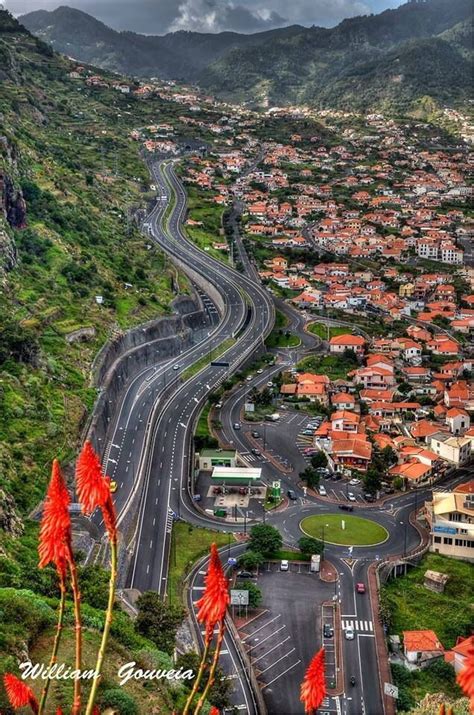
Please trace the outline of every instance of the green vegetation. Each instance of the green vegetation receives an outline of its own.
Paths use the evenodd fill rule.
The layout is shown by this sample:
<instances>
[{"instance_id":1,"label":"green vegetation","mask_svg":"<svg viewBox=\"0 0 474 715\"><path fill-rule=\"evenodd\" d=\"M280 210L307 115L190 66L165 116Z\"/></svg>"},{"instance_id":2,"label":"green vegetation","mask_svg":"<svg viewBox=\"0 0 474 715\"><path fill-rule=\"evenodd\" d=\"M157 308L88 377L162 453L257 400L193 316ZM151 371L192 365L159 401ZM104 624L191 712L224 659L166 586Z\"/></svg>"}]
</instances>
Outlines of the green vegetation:
<instances>
[{"instance_id":1,"label":"green vegetation","mask_svg":"<svg viewBox=\"0 0 474 715\"><path fill-rule=\"evenodd\" d=\"M236 342L234 338L228 338L216 348L211 350L199 360L183 372L182 378L184 382L199 372L211 362L224 355L227 350L233 346Z\"/></svg>"},{"instance_id":2,"label":"green vegetation","mask_svg":"<svg viewBox=\"0 0 474 715\"><path fill-rule=\"evenodd\" d=\"M290 333L286 328L288 324L288 319L281 311L277 310L275 314L275 323L272 331L265 342L267 348L278 348L297 347L301 341L296 335Z\"/></svg>"},{"instance_id":3,"label":"green vegetation","mask_svg":"<svg viewBox=\"0 0 474 715\"><path fill-rule=\"evenodd\" d=\"M283 542L281 534L276 528L266 524L259 524L252 527L248 544L248 549L252 551L260 554L266 557L271 557L280 550Z\"/></svg>"},{"instance_id":4,"label":"green vegetation","mask_svg":"<svg viewBox=\"0 0 474 715\"><path fill-rule=\"evenodd\" d=\"M373 521L348 514L340 515L330 515L324 515L310 516L303 519L300 525L301 530L308 535L326 542L337 544L359 546L374 545L385 541L388 537L388 533L385 528ZM345 524L345 528L342 530L342 520Z\"/></svg>"},{"instance_id":5,"label":"green vegetation","mask_svg":"<svg viewBox=\"0 0 474 715\"><path fill-rule=\"evenodd\" d=\"M193 527L182 522L176 522L173 526L170 564L168 580L168 595L171 603L181 599L186 575L191 566L202 556L209 552L210 545L215 542L218 547L226 546L232 538L230 535L205 529Z\"/></svg>"},{"instance_id":6,"label":"green vegetation","mask_svg":"<svg viewBox=\"0 0 474 715\"><path fill-rule=\"evenodd\" d=\"M179 603L166 603L162 600L160 595L155 592L149 591L141 594L137 600L136 606L138 611L135 623L135 627L138 633L149 639L161 650L172 655L175 647L175 641L177 629L183 619L185 614L184 607Z\"/></svg>"},{"instance_id":7,"label":"green vegetation","mask_svg":"<svg viewBox=\"0 0 474 715\"><path fill-rule=\"evenodd\" d=\"M434 629L445 649L453 647L458 636L465 636L469 634L473 616L472 588L473 566L469 563L430 553L425 555L419 566L410 569L406 576L394 580L383 586L381 593L381 600L384 618L390 633L400 634L404 630ZM424 574L428 569L444 573L449 576L444 593L434 593L423 586ZM449 612L449 619L445 616Z\"/></svg>"},{"instance_id":8,"label":"green vegetation","mask_svg":"<svg viewBox=\"0 0 474 715\"><path fill-rule=\"evenodd\" d=\"M392 664L391 669L394 683L399 689L399 697L397 701L397 710L401 712L408 712L429 693L442 693L447 697L443 701L449 698L458 698L462 697L462 692L455 682L455 675L453 666L440 659L428 667L420 670L410 671L400 665ZM456 715L459 710L455 709Z\"/></svg>"},{"instance_id":9,"label":"green vegetation","mask_svg":"<svg viewBox=\"0 0 474 715\"><path fill-rule=\"evenodd\" d=\"M187 186L188 202L188 222L186 226L186 232L196 245L218 260L228 263L228 254L212 247L214 243L226 243L222 225L223 208L216 204L213 200L209 192L193 186ZM190 221L195 222L200 225L193 225Z\"/></svg>"},{"instance_id":10,"label":"green vegetation","mask_svg":"<svg viewBox=\"0 0 474 715\"><path fill-rule=\"evenodd\" d=\"M311 323L307 328L309 332L319 337L324 340L328 340L328 329L326 325L321 323ZM330 326L329 331L329 339L339 335L346 334L351 331L347 327L335 326Z\"/></svg>"},{"instance_id":11,"label":"green vegetation","mask_svg":"<svg viewBox=\"0 0 474 715\"><path fill-rule=\"evenodd\" d=\"M298 363L297 368L300 371L327 375L331 380L342 379L347 379L347 374L358 367L358 361L353 351L347 350L342 354L322 355L316 354L305 358Z\"/></svg>"}]
</instances>

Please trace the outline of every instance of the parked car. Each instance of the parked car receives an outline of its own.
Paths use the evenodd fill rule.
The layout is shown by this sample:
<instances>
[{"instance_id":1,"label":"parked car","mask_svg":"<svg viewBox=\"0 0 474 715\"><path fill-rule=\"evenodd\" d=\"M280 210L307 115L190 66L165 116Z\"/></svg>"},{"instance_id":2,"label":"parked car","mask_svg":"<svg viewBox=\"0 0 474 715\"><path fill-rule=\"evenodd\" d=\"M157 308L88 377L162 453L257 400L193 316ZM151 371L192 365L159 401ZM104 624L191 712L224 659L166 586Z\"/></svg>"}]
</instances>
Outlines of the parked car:
<instances>
[{"instance_id":1,"label":"parked car","mask_svg":"<svg viewBox=\"0 0 474 715\"><path fill-rule=\"evenodd\" d=\"M351 512L353 511L353 507L351 505L347 504L342 504L337 507L341 510Z\"/></svg>"},{"instance_id":2,"label":"parked car","mask_svg":"<svg viewBox=\"0 0 474 715\"><path fill-rule=\"evenodd\" d=\"M251 433L252 437L257 438L261 437L260 436L260 433L256 431L252 431Z\"/></svg>"},{"instance_id":3,"label":"parked car","mask_svg":"<svg viewBox=\"0 0 474 715\"><path fill-rule=\"evenodd\" d=\"M287 492L287 495L290 500L295 501L298 499L294 490L289 489Z\"/></svg>"},{"instance_id":4,"label":"parked car","mask_svg":"<svg viewBox=\"0 0 474 715\"><path fill-rule=\"evenodd\" d=\"M223 405L223 403L221 402L219 402L215 404L215 408L217 409L221 409Z\"/></svg>"},{"instance_id":5,"label":"parked car","mask_svg":"<svg viewBox=\"0 0 474 715\"><path fill-rule=\"evenodd\" d=\"M326 488L322 485L320 485L319 488L319 494L322 496L327 496L327 492Z\"/></svg>"},{"instance_id":6,"label":"parked car","mask_svg":"<svg viewBox=\"0 0 474 715\"><path fill-rule=\"evenodd\" d=\"M348 492L347 497L349 501L356 501L356 497L355 496L352 492Z\"/></svg>"},{"instance_id":7,"label":"parked car","mask_svg":"<svg viewBox=\"0 0 474 715\"><path fill-rule=\"evenodd\" d=\"M289 561L285 559L283 560L281 560L280 566L280 570L283 571L288 571L289 569Z\"/></svg>"},{"instance_id":8,"label":"parked car","mask_svg":"<svg viewBox=\"0 0 474 715\"><path fill-rule=\"evenodd\" d=\"M393 494L395 491L396 490L392 487L388 487L384 489L385 494Z\"/></svg>"},{"instance_id":9,"label":"parked car","mask_svg":"<svg viewBox=\"0 0 474 715\"><path fill-rule=\"evenodd\" d=\"M314 433L314 430L312 429L306 429L302 431L303 436L304 435L311 435L311 437Z\"/></svg>"},{"instance_id":10,"label":"parked car","mask_svg":"<svg viewBox=\"0 0 474 715\"><path fill-rule=\"evenodd\" d=\"M334 633L332 626L329 624L324 624L323 631L323 637L326 638L332 638Z\"/></svg>"},{"instance_id":11,"label":"parked car","mask_svg":"<svg viewBox=\"0 0 474 715\"><path fill-rule=\"evenodd\" d=\"M354 630L351 626L347 626L344 632L345 638L347 640L354 640L355 634L354 635Z\"/></svg>"},{"instance_id":12,"label":"parked car","mask_svg":"<svg viewBox=\"0 0 474 715\"><path fill-rule=\"evenodd\" d=\"M271 381L269 381L268 383L267 381L267 386L268 388L272 388L274 385L275 384Z\"/></svg>"},{"instance_id":13,"label":"parked car","mask_svg":"<svg viewBox=\"0 0 474 715\"><path fill-rule=\"evenodd\" d=\"M364 495L364 499L368 502L373 502L375 501L375 497L373 494L367 493L365 494Z\"/></svg>"},{"instance_id":14,"label":"parked car","mask_svg":"<svg viewBox=\"0 0 474 715\"><path fill-rule=\"evenodd\" d=\"M365 594L366 590L365 584L363 583L357 583L356 586L356 590L358 594Z\"/></svg>"},{"instance_id":15,"label":"parked car","mask_svg":"<svg viewBox=\"0 0 474 715\"><path fill-rule=\"evenodd\" d=\"M238 572L237 574L237 578L240 579L246 579L253 578L253 574L249 571L241 570L243 571Z\"/></svg>"},{"instance_id":16,"label":"parked car","mask_svg":"<svg viewBox=\"0 0 474 715\"><path fill-rule=\"evenodd\" d=\"M259 369L255 372L259 375L263 373L263 369L261 368Z\"/></svg>"},{"instance_id":17,"label":"parked car","mask_svg":"<svg viewBox=\"0 0 474 715\"><path fill-rule=\"evenodd\" d=\"M356 486L360 484L361 480L356 478L349 480L349 484L352 486Z\"/></svg>"}]
</instances>

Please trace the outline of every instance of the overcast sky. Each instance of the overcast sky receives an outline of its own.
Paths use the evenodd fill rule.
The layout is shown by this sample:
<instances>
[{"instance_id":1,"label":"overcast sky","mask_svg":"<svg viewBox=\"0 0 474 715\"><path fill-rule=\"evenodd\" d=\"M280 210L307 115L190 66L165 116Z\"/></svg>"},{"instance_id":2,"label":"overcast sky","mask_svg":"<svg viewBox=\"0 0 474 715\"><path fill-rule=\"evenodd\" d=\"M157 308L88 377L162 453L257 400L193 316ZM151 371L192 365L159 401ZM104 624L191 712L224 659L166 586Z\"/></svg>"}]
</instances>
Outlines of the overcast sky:
<instances>
[{"instance_id":1,"label":"overcast sky","mask_svg":"<svg viewBox=\"0 0 474 715\"><path fill-rule=\"evenodd\" d=\"M161 34L175 30L190 30L204 32L217 32L228 30L248 33L291 24L331 26L348 17L375 12L400 5L403 0L73 0L62 2L55 0L4 0L4 6L16 15L42 8L51 10L62 4L84 10L116 29L126 29L149 34Z\"/></svg>"}]
</instances>

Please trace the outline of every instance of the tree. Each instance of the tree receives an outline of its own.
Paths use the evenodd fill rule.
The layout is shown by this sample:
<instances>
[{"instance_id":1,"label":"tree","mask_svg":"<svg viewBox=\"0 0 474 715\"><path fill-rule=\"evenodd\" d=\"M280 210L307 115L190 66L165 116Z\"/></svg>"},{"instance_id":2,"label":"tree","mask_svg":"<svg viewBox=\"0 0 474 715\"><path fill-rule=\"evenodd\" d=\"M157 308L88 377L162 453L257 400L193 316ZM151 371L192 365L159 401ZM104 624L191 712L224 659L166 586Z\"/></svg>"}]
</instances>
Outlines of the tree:
<instances>
[{"instance_id":1,"label":"tree","mask_svg":"<svg viewBox=\"0 0 474 715\"><path fill-rule=\"evenodd\" d=\"M304 471L299 473L300 480L306 481L308 487L312 487L317 488L319 484L320 479L320 475L311 467L307 467Z\"/></svg>"},{"instance_id":2,"label":"tree","mask_svg":"<svg viewBox=\"0 0 474 715\"><path fill-rule=\"evenodd\" d=\"M282 537L279 531L271 525L263 524L259 524L252 527L250 535L248 550L260 553L264 556L270 556L279 550L282 545Z\"/></svg>"},{"instance_id":3,"label":"tree","mask_svg":"<svg viewBox=\"0 0 474 715\"><path fill-rule=\"evenodd\" d=\"M260 588L250 581L244 581L239 587L243 590L248 590L249 594L249 604L248 604L250 608L257 608L261 604L262 598L262 593Z\"/></svg>"},{"instance_id":4,"label":"tree","mask_svg":"<svg viewBox=\"0 0 474 715\"><path fill-rule=\"evenodd\" d=\"M371 494L375 494L381 487L382 475L379 469L371 465L368 470L364 478L364 486L366 491Z\"/></svg>"},{"instance_id":5,"label":"tree","mask_svg":"<svg viewBox=\"0 0 474 715\"><path fill-rule=\"evenodd\" d=\"M247 570L252 570L256 569L262 565L264 561L264 558L261 553L251 550L247 550L249 551L244 552L239 559L239 565L243 568Z\"/></svg>"},{"instance_id":6,"label":"tree","mask_svg":"<svg viewBox=\"0 0 474 715\"><path fill-rule=\"evenodd\" d=\"M315 469L319 468L326 467L328 463L327 457L325 453L321 451L319 451L311 457L311 466Z\"/></svg>"},{"instance_id":7,"label":"tree","mask_svg":"<svg viewBox=\"0 0 474 715\"><path fill-rule=\"evenodd\" d=\"M305 555L322 554L324 550L323 542L319 540L312 537L303 536L299 539L298 544L300 551Z\"/></svg>"},{"instance_id":8,"label":"tree","mask_svg":"<svg viewBox=\"0 0 474 715\"><path fill-rule=\"evenodd\" d=\"M138 615L135 621L135 628L137 632L154 642L158 649L171 654L174 648L176 632L185 615L185 611L182 605L178 604L168 604L162 601L160 595L154 592L149 591L143 593L137 600Z\"/></svg>"},{"instance_id":9,"label":"tree","mask_svg":"<svg viewBox=\"0 0 474 715\"><path fill-rule=\"evenodd\" d=\"M103 708L106 709L110 708L112 713L112 711L121 715L138 715L138 708L134 699L121 688L110 688L105 690L100 697L100 701Z\"/></svg>"}]
</instances>

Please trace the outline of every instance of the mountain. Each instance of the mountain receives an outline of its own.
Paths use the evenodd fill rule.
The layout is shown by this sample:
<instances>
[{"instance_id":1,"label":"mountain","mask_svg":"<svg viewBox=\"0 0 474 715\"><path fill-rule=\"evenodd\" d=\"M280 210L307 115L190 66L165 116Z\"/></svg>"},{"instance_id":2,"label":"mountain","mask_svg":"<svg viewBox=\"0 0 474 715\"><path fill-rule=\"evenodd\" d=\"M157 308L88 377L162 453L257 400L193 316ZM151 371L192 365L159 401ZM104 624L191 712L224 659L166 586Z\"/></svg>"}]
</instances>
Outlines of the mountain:
<instances>
[{"instance_id":1,"label":"mountain","mask_svg":"<svg viewBox=\"0 0 474 715\"><path fill-rule=\"evenodd\" d=\"M180 32L154 37L112 30L85 13L64 6L52 12L40 11L23 16L22 21L34 33L57 49L80 60L130 74L178 79L197 83L204 89L225 98L262 105L295 104L352 109L382 108L409 110L422 98L428 96L440 104L463 105L469 97L472 68L472 3L468 0L413 0L395 9L378 14L347 19L332 29L296 26L250 35L234 33L207 34Z\"/></svg>"},{"instance_id":2,"label":"mountain","mask_svg":"<svg viewBox=\"0 0 474 715\"><path fill-rule=\"evenodd\" d=\"M119 32L110 28L87 13L66 6L62 6L53 11L40 10L23 15L20 20L32 33L49 43L58 51L81 61L97 65L110 70L143 77L158 76L164 79L183 79L187 81L196 80L203 69L220 58L230 50L253 45L273 37L290 37L303 29L297 26L248 35L229 32L210 34L181 31L160 36L147 36L129 32Z\"/></svg>"}]
</instances>

